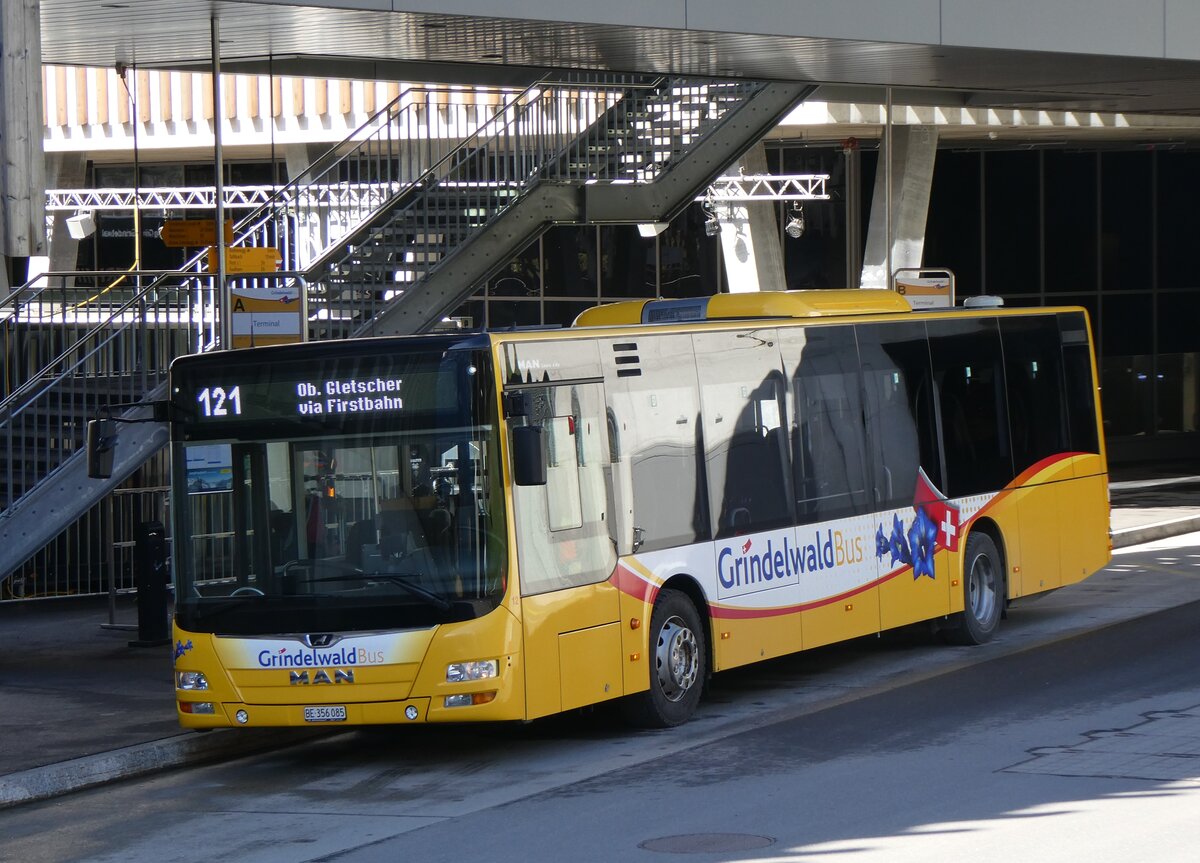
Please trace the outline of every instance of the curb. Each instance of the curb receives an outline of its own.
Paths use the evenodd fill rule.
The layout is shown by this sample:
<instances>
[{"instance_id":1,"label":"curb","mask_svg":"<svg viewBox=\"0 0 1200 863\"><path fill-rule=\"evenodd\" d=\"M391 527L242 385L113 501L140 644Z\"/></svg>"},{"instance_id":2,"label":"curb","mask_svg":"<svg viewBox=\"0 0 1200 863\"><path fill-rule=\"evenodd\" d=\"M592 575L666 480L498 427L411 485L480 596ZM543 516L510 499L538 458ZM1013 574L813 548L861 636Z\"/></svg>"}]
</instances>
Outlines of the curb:
<instances>
[{"instance_id":1,"label":"curb","mask_svg":"<svg viewBox=\"0 0 1200 863\"><path fill-rule=\"evenodd\" d=\"M1200 515L1176 519L1171 519L1155 523L1120 530L1112 532L1112 545L1114 549L1123 548L1184 534L1200 530Z\"/></svg>"},{"instance_id":2,"label":"curb","mask_svg":"<svg viewBox=\"0 0 1200 863\"><path fill-rule=\"evenodd\" d=\"M201 734L188 733L16 772L0 777L0 809L45 799L129 778L139 777L165 769L256 754L301 743L321 735L320 731L305 729L276 729L257 731L242 731L230 729Z\"/></svg>"}]
</instances>

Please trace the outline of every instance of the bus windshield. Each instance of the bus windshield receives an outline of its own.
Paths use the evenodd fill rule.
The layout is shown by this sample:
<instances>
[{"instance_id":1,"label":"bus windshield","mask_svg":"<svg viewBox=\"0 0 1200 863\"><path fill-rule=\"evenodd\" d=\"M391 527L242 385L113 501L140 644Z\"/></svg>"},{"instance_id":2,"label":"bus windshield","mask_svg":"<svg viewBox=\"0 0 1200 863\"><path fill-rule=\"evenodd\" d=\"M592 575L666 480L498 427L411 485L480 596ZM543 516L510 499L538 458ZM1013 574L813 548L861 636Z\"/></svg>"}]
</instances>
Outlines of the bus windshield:
<instances>
[{"instance_id":1,"label":"bus windshield","mask_svg":"<svg viewBox=\"0 0 1200 863\"><path fill-rule=\"evenodd\" d=\"M177 612L181 626L189 631L247 635L252 634L375 631L470 619L494 608L503 592L505 551L493 388L483 351L438 352L384 356L348 356L281 362L262 360L240 373L236 363L181 365L171 372L177 419L174 442Z\"/></svg>"}]
</instances>

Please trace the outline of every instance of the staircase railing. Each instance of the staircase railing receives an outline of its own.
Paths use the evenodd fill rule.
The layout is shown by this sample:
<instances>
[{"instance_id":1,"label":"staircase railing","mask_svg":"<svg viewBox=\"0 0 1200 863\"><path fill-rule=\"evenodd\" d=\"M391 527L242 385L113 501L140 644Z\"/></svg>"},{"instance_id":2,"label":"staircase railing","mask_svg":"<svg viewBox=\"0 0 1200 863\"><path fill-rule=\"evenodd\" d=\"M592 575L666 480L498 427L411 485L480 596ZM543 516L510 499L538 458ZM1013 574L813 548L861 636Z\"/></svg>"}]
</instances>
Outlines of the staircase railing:
<instances>
[{"instance_id":1,"label":"staircase railing","mask_svg":"<svg viewBox=\"0 0 1200 863\"><path fill-rule=\"evenodd\" d=\"M5 490L0 494L0 514L12 507L36 482L48 476L82 445L81 413L105 403L137 401L159 380L173 356L210 349L218 342L217 301L212 275L206 272L207 250L200 250L177 271L48 273L21 286L0 303L0 347L6 360L0 387L0 456L4 457ZM456 140L468 134L518 92L504 89L416 87L406 89L339 144L329 148L305 172L281 188L268 201L237 222L233 244L278 247L284 264L304 260L311 251L291 240L301 232L280 229L285 218L294 225L320 223L323 238L337 243L344 231L381 207L406 181L453 150Z\"/></svg>"},{"instance_id":2,"label":"staircase railing","mask_svg":"<svg viewBox=\"0 0 1200 863\"><path fill-rule=\"evenodd\" d=\"M324 319L328 336L347 336L364 329L376 314L453 254L465 241L539 183L650 183L724 118L728 111L759 89L761 82L715 82L662 78L652 81L615 78L533 88L509 105L397 197L395 205L353 231L350 245L330 245L309 271L310 305Z\"/></svg>"},{"instance_id":3,"label":"staircase railing","mask_svg":"<svg viewBox=\"0 0 1200 863\"><path fill-rule=\"evenodd\" d=\"M535 84L523 92L489 91L500 104L482 110L463 101L482 92L418 87L407 90L263 205L237 223L234 243L278 247L286 271L263 278L289 279L307 264L307 278L319 273L322 284L308 292L310 317L330 323L328 334L348 335L463 246L465 240L538 184L648 183L762 85L756 82L728 83L618 76L577 80ZM114 274L79 273L51 274L18 290L0 305L4 348L41 354L45 362L27 356L25 381L6 382L0 406L0 454L6 463L1 518L35 485L63 465L82 445L84 421L102 404L137 401L163 380L170 360L180 353L210 349L217 341L217 297L214 277L203 270L205 252L199 252L177 273L131 273L100 291L78 284L82 277L111 278ZM47 331L36 349L14 343L28 333ZM466 140L454 146L446 139L452 129ZM308 247L295 238L309 234L319 239ZM64 334L75 326L74 342Z\"/></svg>"}]
</instances>

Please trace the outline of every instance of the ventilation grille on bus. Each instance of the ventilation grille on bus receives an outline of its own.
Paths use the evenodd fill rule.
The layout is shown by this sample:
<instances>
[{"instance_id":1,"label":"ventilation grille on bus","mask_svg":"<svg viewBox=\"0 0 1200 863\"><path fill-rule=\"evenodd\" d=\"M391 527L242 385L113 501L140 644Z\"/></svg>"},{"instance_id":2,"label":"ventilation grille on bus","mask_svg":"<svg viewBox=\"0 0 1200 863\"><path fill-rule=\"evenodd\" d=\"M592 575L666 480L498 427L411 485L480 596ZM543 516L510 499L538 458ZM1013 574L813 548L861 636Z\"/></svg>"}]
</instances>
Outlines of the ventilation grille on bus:
<instances>
[{"instance_id":1,"label":"ventilation grille on bus","mask_svg":"<svg viewBox=\"0 0 1200 863\"><path fill-rule=\"evenodd\" d=\"M615 356L616 372L617 377L628 377L641 376L640 361L636 343L616 343L612 345Z\"/></svg>"}]
</instances>

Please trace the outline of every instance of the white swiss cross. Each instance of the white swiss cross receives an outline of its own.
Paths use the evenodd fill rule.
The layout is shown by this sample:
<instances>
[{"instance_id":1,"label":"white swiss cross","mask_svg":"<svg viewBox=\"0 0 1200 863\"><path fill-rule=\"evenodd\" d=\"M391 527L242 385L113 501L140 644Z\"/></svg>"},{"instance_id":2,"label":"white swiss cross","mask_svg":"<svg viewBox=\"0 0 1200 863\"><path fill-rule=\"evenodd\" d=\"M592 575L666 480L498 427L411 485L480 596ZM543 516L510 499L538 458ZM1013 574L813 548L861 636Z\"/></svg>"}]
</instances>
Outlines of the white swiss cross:
<instances>
[{"instance_id":1,"label":"white swiss cross","mask_svg":"<svg viewBox=\"0 0 1200 863\"><path fill-rule=\"evenodd\" d=\"M940 526L945 538L944 545L949 548L955 544L955 538L957 530L957 525L954 511L947 508L945 512L944 520Z\"/></svg>"}]
</instances>

